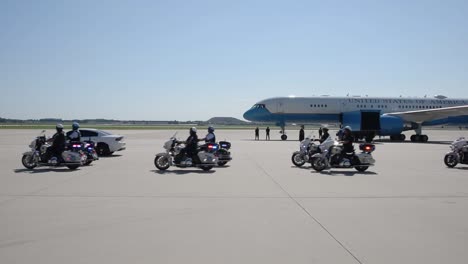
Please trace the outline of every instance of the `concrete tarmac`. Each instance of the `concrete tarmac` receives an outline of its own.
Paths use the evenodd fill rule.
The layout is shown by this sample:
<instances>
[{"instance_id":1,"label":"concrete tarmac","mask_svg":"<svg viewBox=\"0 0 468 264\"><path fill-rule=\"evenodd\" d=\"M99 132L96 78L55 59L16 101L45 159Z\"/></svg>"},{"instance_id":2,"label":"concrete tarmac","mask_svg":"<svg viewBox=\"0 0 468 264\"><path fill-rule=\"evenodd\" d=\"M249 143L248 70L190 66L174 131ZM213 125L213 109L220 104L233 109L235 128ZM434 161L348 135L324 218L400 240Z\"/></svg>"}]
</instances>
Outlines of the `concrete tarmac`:
<instances>
[{"instance_id":1,"label":"concrete tarmac","mask_svg":"<svg viewBox=\"0 0 468 264\"><path fill-rule=\"evenodd\" d=\"M0 263L68 263L203 263L341 263L466 263L468 256L468 166L462 164L451 170L442 163L450 142L460 136L468 137L468 131L425 131L430 137L430 143L395 143L383 141L377 143L375 152L376 166L363 173L352 170L334 169L329 172L317 173L308 166L297 168L291 162L291 154L300 147L297 141L280 141L278 131L272 130L270 142L253 140L253 131L216 130L218 140L228 139L232 142L233 161L225 167L206 172L199 169L181 169L173 167L165 172L158 171L153 164L155 154L163 151L162 145L175 131L112 131L126 136L127 149L77 170L40 168L26 171L21 164L21 155L39 131L31 130L0 130ZM180 138L184 140L189 131L179 131ZM289 137L297 137L297 131L291 131Z\"/></svg>"}]
</instances>

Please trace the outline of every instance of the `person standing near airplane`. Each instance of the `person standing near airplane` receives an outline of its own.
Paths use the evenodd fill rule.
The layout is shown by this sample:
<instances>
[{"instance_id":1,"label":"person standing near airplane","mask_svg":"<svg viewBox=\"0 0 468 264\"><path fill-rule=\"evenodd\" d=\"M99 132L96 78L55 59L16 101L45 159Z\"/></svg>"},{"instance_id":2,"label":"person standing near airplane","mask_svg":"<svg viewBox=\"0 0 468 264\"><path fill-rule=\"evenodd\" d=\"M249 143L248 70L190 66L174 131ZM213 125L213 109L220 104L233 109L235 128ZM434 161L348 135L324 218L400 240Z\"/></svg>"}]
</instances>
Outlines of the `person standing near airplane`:
<instances>
[{"instance_id":1,"label":"person standing near airplane","mask_svg":"<svg viewBox=\"0 0 468 264\"><path fill-rule=\"evenodd\" d=\"M319 138L322 138L322 135L323 131L321 126L318 131L319 135ZM328 130L328 129L327 128L327 130Z\"/></svg>"},{"instance_id":2,"label":"person standing near airplane","mask_svg":"<svg viewBox=\"0 0 468 264\"><path fill-rule=\"evenodd\" d=\"M255 132L255 140L259 140L259 129L260 128L256 127Z\"/></svg>"},{"instance_id":3,"label":"person standing near airplane","mask_svg":"<svg viewBox=\"0 0 468 264\"><path fill-rule=\"evenodd\" d=\"M304 134L304 125L301 125L301 128L299 132L299 141L303 141L305 137Z\"/></svg>"},{"instance_id":4,"label":"person standing near airplane","mask_svg":"<svg viewBox=\"0 0 468 264\"><path fill-rule=\"evenodd\" d=\"M270 140L270 129L268 126L266 129L266 140Z\"/></svg>"}]
</instances>

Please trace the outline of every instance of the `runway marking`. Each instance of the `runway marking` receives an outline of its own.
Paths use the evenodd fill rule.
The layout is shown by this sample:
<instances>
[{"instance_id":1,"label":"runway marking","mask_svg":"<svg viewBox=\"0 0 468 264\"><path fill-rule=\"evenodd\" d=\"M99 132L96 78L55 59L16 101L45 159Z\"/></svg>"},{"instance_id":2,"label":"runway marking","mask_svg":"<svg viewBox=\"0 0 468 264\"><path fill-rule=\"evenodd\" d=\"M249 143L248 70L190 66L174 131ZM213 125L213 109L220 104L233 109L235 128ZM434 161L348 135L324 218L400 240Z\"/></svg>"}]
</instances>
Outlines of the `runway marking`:
<instances>
[{"instance_id":1,"label":"runway marking","mask_svg":"<svg viewBox=\"0 0 468 264\"><path fill-rule=\"evenodd\" d=\"M349 249L330 232L320 221L316 218L303 206L292 196L262 167L255 159L251 159L257 167L275 183L294 203L314 221L334 240L350 255L360 264L362 264L362 263Z\"/></svg>"}]
</instances>

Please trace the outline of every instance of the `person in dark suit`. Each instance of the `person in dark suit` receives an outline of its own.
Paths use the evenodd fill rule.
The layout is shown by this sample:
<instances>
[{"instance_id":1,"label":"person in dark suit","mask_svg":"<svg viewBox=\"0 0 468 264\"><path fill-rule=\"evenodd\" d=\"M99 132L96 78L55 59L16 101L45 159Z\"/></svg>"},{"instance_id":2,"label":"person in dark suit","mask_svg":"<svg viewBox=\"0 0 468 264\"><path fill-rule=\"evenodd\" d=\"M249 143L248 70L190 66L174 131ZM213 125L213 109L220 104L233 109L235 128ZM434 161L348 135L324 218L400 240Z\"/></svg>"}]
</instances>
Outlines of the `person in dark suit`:
<instances>
[{"instance_id":1,"label":"person in dark suit","mask_svg":"<svg viewBox=\"0 0 468 264\"><path fill-rule=\"evenodd\" d=\"M255 140L259 140L259 129L260 128L256 127L255 132Z\"/></svg>"},{"instance_id":2,"label":"person in dark suit","mask_svg":"<svg viewBox=\"0 0 468 264\"><path fill-rule=\"evenodd\" d=\"M303 141L305 137L304 132L304 125L301 125L301 128L299 132L299 141Z\"/></svg>"},{"instance_id":3,"label":"person in dark suit","mask_svg":"<svg viewBox=\"0 0 468 264\"><path fill-rule=\"evenodd\" d=\"M270 129L268 126L266 129L266 140L270 140Z\"/></svg>"}]
</instances>

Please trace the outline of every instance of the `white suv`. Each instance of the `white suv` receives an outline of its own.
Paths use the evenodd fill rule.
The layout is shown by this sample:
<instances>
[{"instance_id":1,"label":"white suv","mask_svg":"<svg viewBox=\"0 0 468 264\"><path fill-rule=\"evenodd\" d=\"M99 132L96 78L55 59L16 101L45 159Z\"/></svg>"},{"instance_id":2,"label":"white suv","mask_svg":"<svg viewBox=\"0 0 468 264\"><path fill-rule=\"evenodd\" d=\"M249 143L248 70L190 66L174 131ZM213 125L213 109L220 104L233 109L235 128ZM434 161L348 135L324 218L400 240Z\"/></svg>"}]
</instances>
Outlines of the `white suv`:
<instances>
[{"instance_id":1,"label":"white suv","mask_svg":"<svg viewBox=\"0 0 468 264\"><path fill-rule=\"evenodd\" d=\"M79 130L81 134L81 141L85 141L89 140L95 142L96 153L97 152L99 156L110 155L114 152L124 150L126 147L126 143L123 141L124 137L120 135L115 135L108 132L96 129L85 128L81 129L81 127Z\"/></svg>"}]
</instances>

